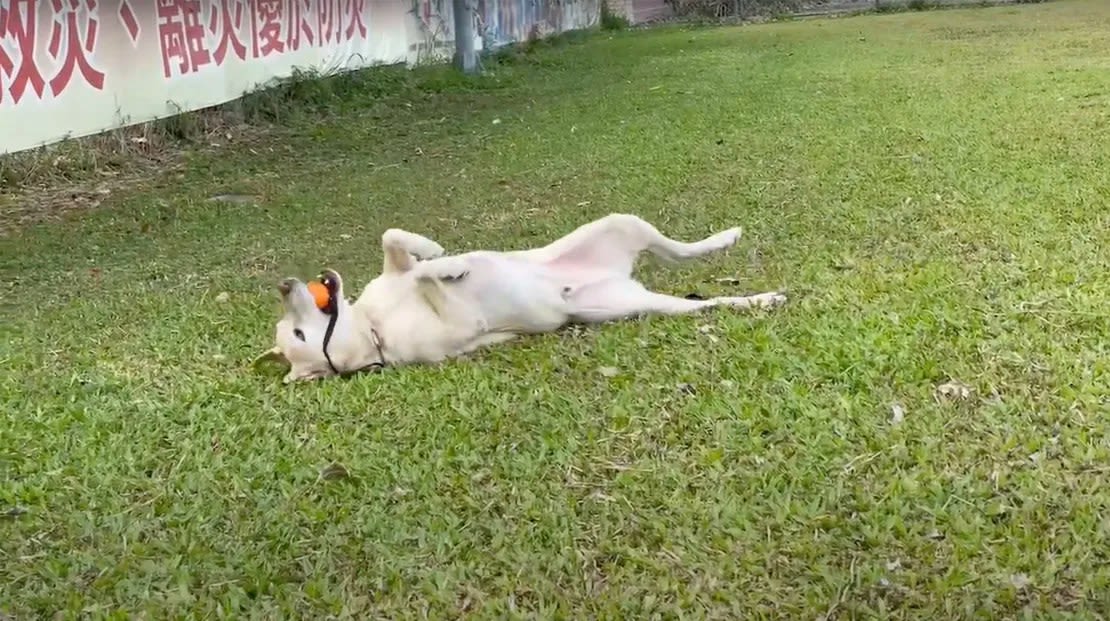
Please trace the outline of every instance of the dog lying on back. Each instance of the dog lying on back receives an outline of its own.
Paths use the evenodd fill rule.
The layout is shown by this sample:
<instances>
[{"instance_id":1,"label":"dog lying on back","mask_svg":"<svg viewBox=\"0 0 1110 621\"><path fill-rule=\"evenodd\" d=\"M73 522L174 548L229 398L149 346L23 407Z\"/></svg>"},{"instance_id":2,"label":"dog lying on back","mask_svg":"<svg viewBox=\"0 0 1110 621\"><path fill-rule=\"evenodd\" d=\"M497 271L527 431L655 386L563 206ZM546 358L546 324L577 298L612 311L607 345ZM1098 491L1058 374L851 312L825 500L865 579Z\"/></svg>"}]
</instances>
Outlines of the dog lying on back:
<instances>
[{"instance_id":1,"label":"dog lying on back","mask_svg":"<svg viewBox=\"0 0 1110 621\"><path fill-rule=\"evenodd\" d=\"M276 325L275 346L258 358L279 360L289 367L285 383L343 375L395 365L435 363L526 334L550 333L569 323L599 323L650 314L685 314L720 306L739 308L772 307L786 301L778 291L742 297L687 299L650 291L632 277L635 260L645 251L669 262L691 259L729 248L738 241L742 229L733 227L696 242L681 242L664 236L653 225L634 215L613 214L588 223L544 247L515 251L477 251L445 256L443 247L426 237L398 229L386 230L381 239L384 258L381 274L368 283L354 304L347 302L340 274L327 269L316 284L287 278L278 285L285 312Z\"/></svg>"}]
</instances>

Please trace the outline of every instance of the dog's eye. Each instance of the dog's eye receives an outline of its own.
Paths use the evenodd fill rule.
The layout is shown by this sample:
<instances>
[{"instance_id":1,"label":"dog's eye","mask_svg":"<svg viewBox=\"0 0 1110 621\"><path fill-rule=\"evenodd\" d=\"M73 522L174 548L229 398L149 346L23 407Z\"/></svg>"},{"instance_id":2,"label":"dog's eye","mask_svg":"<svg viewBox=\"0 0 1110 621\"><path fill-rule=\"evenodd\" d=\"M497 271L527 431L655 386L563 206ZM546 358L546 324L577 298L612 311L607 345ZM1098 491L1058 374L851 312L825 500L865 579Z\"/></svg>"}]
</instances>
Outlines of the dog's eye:
<instances>
[{"instance_id":1,"label":"dog's eye","mask_svg":"<svg viewBox=\"0 0 1110 621\"><path fill-rule=\"evenodd\" d=\"M305 342L305 337L303 331L299 329L294 329L293 333L295 337L303 342L304 340Z\"/></svg>"}]
</instances>

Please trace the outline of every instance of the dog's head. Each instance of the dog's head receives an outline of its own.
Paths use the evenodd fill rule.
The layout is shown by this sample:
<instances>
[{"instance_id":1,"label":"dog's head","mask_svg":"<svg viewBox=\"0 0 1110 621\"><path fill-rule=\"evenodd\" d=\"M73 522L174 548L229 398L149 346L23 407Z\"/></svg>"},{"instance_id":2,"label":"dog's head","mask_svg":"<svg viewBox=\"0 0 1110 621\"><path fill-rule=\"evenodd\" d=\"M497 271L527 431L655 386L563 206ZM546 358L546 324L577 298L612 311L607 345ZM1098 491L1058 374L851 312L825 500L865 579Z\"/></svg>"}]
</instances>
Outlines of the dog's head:
<instances>
[{"instance_id":1,"label":"dog's head","mask_svg":"<svg viewBox=\"0 0 1110 621\"><path fill-rule=\"evenodd\" d=\"M284 312L275 326L275 346L257 358L256 362L268 359L288 364L289 370L284 379L285 383L323 378L350 371L376 361L372 338L360 331L353 309L344 294L342 279L335 271L325 269L318 282L311 285L316 288L322 285L327 293L314 294L309 285L295 278L286 278L277 285Z\"/></svg>"}]
</instances>

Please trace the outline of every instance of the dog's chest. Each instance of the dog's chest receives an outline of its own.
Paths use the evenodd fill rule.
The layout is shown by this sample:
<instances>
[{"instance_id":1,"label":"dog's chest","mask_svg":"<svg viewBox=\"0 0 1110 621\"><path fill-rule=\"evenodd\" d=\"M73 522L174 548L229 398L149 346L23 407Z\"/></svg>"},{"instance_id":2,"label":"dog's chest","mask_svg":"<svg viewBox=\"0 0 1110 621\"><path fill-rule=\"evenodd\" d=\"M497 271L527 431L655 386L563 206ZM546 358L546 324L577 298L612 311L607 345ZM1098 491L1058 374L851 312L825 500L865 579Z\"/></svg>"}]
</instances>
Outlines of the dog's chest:
<instances>
[{"instance_id":1,"label":"dog's chest","mask_svg":"<svg viewBox=\"0 0 1110 621\"><path fill-rule=\"evenodd\" d=\"M481 331L480 319L463 299L451 299L446 316L438 314L416 287L402 281L398 282L380 283L375 287L368 287L356 303L364 317L379 333L384 342L387 357L403 362L436 362L449 357L476 333Z\"/></svg>"}]
</instances>

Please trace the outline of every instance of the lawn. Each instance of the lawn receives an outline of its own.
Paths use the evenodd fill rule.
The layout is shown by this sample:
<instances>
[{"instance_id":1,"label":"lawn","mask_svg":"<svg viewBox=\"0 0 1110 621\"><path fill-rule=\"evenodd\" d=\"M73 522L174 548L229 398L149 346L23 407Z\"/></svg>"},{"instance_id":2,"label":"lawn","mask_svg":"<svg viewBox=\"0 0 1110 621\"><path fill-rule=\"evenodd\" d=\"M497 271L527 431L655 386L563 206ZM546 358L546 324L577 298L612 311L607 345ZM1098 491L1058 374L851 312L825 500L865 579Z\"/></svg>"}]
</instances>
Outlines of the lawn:
<instances>
[{"instance_id":1,"label":"lawn","mask_svg":"<svg viewBox=\"0 0 1110 621\"><path fill-rule=\"evenodd\" d=\"M761 618L1105 618L1110 601L1110 2L1069 0L1048 4L595 35L506 58L483 79L461 80L427 70L418 87L382 97L356 90L325 116L290 115L287 129L247 146L194 154L185 170L113 195L99 208L1 237L0 617L293 618ZM789 289L788 305L770 313L712 312L698 317L654 318L522 340L466 360L339 381L284 387L280 370L247 364L272 342L279 278L335 267L357 288L377 271L380 232L395 225L431 236L450 250L538 245L606 212L636 212L681 239L740 224L746 235L731 253L675 269L645 261L640 272L649 286L683 295ZM207 200L227 191L257 196L257 204Z\"/></svg>"}]
</instances>

